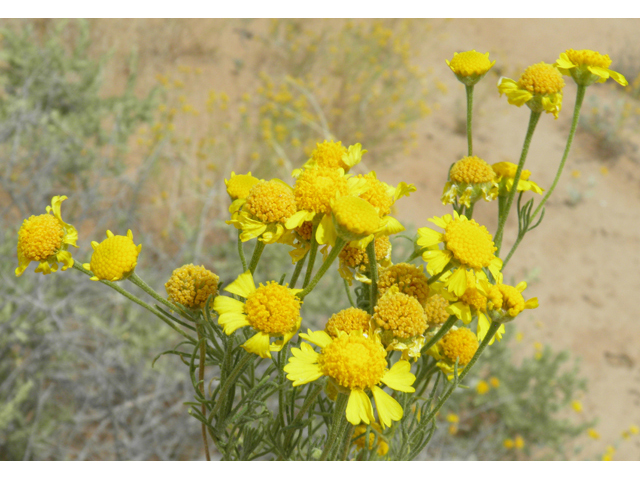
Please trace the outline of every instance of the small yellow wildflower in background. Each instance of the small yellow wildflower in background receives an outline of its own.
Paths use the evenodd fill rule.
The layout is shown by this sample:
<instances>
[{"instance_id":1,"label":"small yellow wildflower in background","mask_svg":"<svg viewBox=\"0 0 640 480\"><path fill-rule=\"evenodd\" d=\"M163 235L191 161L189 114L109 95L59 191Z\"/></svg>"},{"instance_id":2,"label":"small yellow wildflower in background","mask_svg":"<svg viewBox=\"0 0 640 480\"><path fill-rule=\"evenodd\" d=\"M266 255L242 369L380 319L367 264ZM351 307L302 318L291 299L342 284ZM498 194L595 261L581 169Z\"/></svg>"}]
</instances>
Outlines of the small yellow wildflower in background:
<instances>
[{"instance_id":1,"label":"small yellow wildflower in background","mask_svg":"<svg viewBox=\"0 0 640 480\"><path fill-rule=\"evenodd\" d=\"M615 448L611 445L610 445L606 448L605 452L602 457L602 461L612 461L613 459L613 455L615 452Z\"/></svg>"},{"instance_id":2,"label":"small yellow wildflower in background","mask_svg":"<svg viewBox=\"0 0 640 480\"><path fill-rule=\"evenodd\" d=\"M571 404L572 409L577 412L582 412L583 410L583 406L581 402L577 400L573 400Z\"/></svg>"},{"instance_id":3,"label":"small yellow wildflower in background","mask_svg":"<svg viewBox=\"0 0 640 480\"><path fill-rule=\"evenodd\" d=\"M341 331L338 337L333 339L325 332L308 330L308 334L300 334L301 338L321 348L321 353L316 352L308 343L302 343L300 349L292 347L288 363L284 368L288 379L292 381L294 387L314 381L322 376L327 376L338 391L349 395L346 411L346 419L354 425L365 424L375 421L371 400L366 392L371 391L375 402L381 426L385 428L403 417L403 409L399 403L378 386L381 382L395 390L411 393L415 391L412 385L416 378L410 371L411 366L407 361L401 360L397 362L388 370L387 365L386 352L377 335L365 337L362 332L357 331L347 334Z\"/></svg>"},{"instance_id":4,"label":"small yellow wildflower in background","mask_svg":"<svg viewBox=\"0 0 640 480\"><path fill-rule=\"evenodd\" d=\"M508 438L504 440L503 445L506 449L513 449L515 445L514 441L511 439Z\"/></svg>"},{"instance_id":5,"label":"small yellow wildflower in background","mask_svg":"<svg viewBox=\"0 0 640 480\"><path fill-rule=\"evenodd\" d=\"M377 448L376 452L378 456L385 456L389 449L389 446L382 436L382 429L379 423L375 422L371 422L371 428L379 434L377 435L370 431L367 449L371 450L377 444ZM358 450L365 448L365 439L367 428L366 424L361 424L356 427L353 436L355 445Z\"/></svg>"},{"instance_id":6,"label":"small yellow wildflower in background","mask_svg":"<svg viewBox=\"0 0 640 480\"><path fill-rule=\"evenodd\" d=\"M498 89L501 95L506 94L508 102L519 107L525 104L534 112L543 112L552 113L557 120L562 104L562 90L565 84L560 71L552 65L542 62L528 67L517 82L503 76L498 83Z\"/></svg>"},{"instance_id":7,"label":"small yellow wildflower in background","mask_svg":"<svg viewBox=\"0 0 640 480\"><path fill-rule=\"evenodd\" d=\"M170 278L165 285L166 291L170 300L190 308L203 308L209 296L217 294L219 278L216 274L208 270L203 266L195 266L192 264L188 264L174 270Z\"/></svg>"},{"instance_id":8,"label":"small yellow wildflower in background","mask_svg":"<svg viewBox=\"0 0 640 480\"><path fill-rule=\"evenodd\" d=\"M100 243L92 240L91 244L94 251L89 264L83 264L83 267L91 271L94 276L90 279L94 281L102 280L106 280L114 282L125 279L132 274L137 264L137 259L143 245L136 246L133 240L132 230L128 230L127 236L115 235L108 229L106 233L107 238Z\"/></svg>"},{"instance_id":9,"label":"small yellow wildflower in background","mask_svg":"<svg viewBox=\"0 0 640 480\"><path fill-rule=\"evenodd\" d=\"M446 417L446 420L451 423L459 423L460 420L458 415L453 413L449 413Z\"/></svg>"},{"instance_id":10,"label":"small yellow wildflower in background","mask_svg":"<svg viewBox=\"0 0 640 480\"><path fill-rule=\"evenodd\" d=\"M485 381L484 380L480 380L476 386L476 390L479 395L483 395L487 393L490 389L490 388L489 384Z\"/></svg>"},{"instance_id":11,"label":"small yellow wildflower in background","mask_svg":"<svg viewBox=\"0 0 640 480\"><path fill-rule=\"evenodd\" d=\"M606 166L602 166L601 168L600 166L600 172L603 176L607 176L609 173L609 171L607 167Z\"/></svg>"},{"instance_id":12,"label":"small yellow wildflower in background","mask_svg":"<svg viewBox=\"0 0 640 480\"><path fill-rule=\"evenodd\" d=\"M272 281L256 288L254 280L250 271L246 271L223 290L246 299L246 303L227 296L217 296L214 302L213 309L219 314L218 321L223 328L226 335L230 335L239 328L249 326L258 333L249 339L241 346L246 350L263 358L271 358L271 351L280 351L284 345L294 336L301 323L300 311L301 301L296 295L302 289L292 289ZM270 337L282 337L282 339L270 344Z\"/></svg>"},{"instance_id":13,"label":"small yellow wildflower in background","mask_svg":"<svg viewBox=\"0 0 640 480\"><path fill-rule=\"evenodd\" d=\"M69 246L77 247L78 232L73 226L64 222L61 217L61 203L68 198L64 196L53 196L50 206L46 207L47 214L32 216L25 220L18 233L17 254L19 266L15 269L15 275L20 277L32 261L39 262L38 268L34 269L36 273L41 272L45 275L57 271L59 261L63 264L62 269L63 271L73 266L74 261L71 255L67 250Z\"/></svg>"},{"instance_id":14,"label":"small yellow wildflower in background","mask_svg":"<svg viewBox=\"0 0 640 480\"><path fill-rule=\"evenodd\" d=\"M602 83L611 78L622 86L627 86L628 82L623 75L608 68L612 62L609 55L603 55L598 52L590 50L576 50L570 49L561 54L554 64L563 75L571 76L578 85L588 86L596 82Z\"/></svg>"},{"instance_id":15,"label":"small yellow wildflower in background","mask_svg":"<svg viewBox=\"0 0 640 480\"><path fill-rule=\"evenodd\" d=\"M634 424L629 427L629 431L632 435L636 435L640 434L640 427L637 427L639 426Z\"/></svg>"},{"instance_id":16,"label":"small yellow wildflower in background","mask_svg":"<svg viewBox=\"0 0 640 480\"><path fill-rule=\"evenodd\" d=\"M498 388L500 386L500 382L498 378L494 377L491 377L489 380L490 385L494 388Z\"/></svg>"},{"instance_id":17,"label":"small yellow wildflower in background","mask_svg":"<svg viewBox=\"0 0 640 480\"><path fill-rule=\"evenodd\" d=\"M595 429L591 428L587 430L587 432L590 438L595 439L595 440L600 439L600 435Z\"/></svg>"},{"instance_id":18,"label":"small yellow wildflower in background","mask_svg":"<svg viewBox=\"0 0 640 480\"><path fill-rule=\"evenodd\" d=\"M581 177L581 172L578 170L574 169L573 171L572 169L571 175L572 177L577 179Z\"/></svg>"},{"instance_id":19,"label":"small yellow wildflower in background","mask_svg":"<svg viewBox=\"0 0 640 480\"><path fill-rule=\"evenodd\" d=\"M523 437L517 434L514 440L514 447L517 449L523 449L525 444Z\"/></svg>"},{"instance_id":20,"label":"small yellow wildflower in background","mask_svg":"<svg viewBox=\"0 0 640 480\"><path fill-rule=\"evenodd\" d=\"M473 50L459 53L455 52L451 61L446 60L447 65L451 68L459 81L468 86L475 85L490 69L495 63L495 59L492 63L489 59L489 53L482 54Z\"/></svg>"}]
</instances>

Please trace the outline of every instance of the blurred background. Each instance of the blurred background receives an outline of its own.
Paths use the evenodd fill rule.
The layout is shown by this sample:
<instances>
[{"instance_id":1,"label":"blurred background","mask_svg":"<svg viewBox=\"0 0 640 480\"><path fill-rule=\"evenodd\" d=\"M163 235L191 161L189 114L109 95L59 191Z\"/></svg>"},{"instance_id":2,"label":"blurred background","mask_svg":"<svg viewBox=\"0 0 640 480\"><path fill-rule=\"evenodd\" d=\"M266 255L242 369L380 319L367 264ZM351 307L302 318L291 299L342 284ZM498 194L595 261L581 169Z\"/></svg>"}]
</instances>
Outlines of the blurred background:
<instances>
[{"instance_id":1,"label":"blurred background","mask_svg":"<svg viewBox=\"0 0 640 480\"><path fill-rule=\"evenodd\" d=\"M183 365L173 357L154 358L180 341L175 332L124 298L73 270L46 276L28 271L15 278L17 233L24 218L43 213L54 195L67 195L61 217L80 230L76 262L89 262L91 240L102 241L107 229L122 235L131 227L136 244L143 243L137 273L160 293L173 270L186 263L202 264L230 283L241 271L235 250L236 230L226 225L229 201L223 182L232 172L287 179L291 170L304 164L317 142L333 138L348 146L359 141L368 152L354 173L376 172L387 184L414 183L419 191L398 202L395 214L412 234L431 217L450 213L439 201L449 166L466 154L464 89L444 62L458 52L473 49L489 53L496 64L474 91L474 153L490 163L518 160L528 120L528 110L510 106L494 87L501 75L516 79L528 65L542 61L553 63L564 50L587 48L610 54L613 68L630 80L626 89L612 82L589 88L568 165L540 226L526 237L504 275L509 282L528 281L527 297L538 296L541 305L507 326L507 338L489 349L468 388L455 393L439 417L439 430L421 459L491 460L506 459L640 459L640 328L635 301L640 285L640 231L637 227L640 198L640 54L630 47L640 40L639 20L161 20L37 20L0 20L0 460L190 460L203 458L199 426L182 403L192 400L191 385ZM551 184L568 135L576 88L568 77L560 119L544 115L534 137L526 166L543 189ZM326 277L302 308L304 322L319 325L347 303L336 274ZM286 247L269 246L258 269L261 282L292 271ZM478 205L476 219L495 232L495 204ZM412 247L401 238L394 243L393 261L400 261ZM513 218L505 232L505 248L515 240L518 222Z\"/></svg>"}]
</instances>

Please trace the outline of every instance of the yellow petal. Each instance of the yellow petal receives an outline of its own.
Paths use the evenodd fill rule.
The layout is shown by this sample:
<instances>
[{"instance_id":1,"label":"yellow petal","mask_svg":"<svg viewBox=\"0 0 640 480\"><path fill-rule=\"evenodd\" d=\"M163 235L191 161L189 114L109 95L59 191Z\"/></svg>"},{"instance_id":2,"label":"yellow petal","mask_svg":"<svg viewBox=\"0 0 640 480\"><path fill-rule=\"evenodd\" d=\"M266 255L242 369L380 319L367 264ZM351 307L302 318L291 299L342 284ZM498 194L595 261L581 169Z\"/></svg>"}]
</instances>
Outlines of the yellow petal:
<instances>
[{"instance_id":1,"label":"yellow petal","mask_svg":"<svg viewBox=\"0 0 640 480\"><path fill-rule=\"evenodd\" d=\"M228 313L244 314L244 303L238 300L234 299L230 297L222 296L217 296L214 300L213 309L220 315Z\"/></svg>"},{"instance_id":2,"label":"yellow petal","mask_svg":"<svg viewBox=\"0 0 640 480\"><path fill-rule=\"evenodd\" d=\"M450 278L448 282L447 289L451 292L453 292L456 296L461 297L465 292L467 288L467 277L466 270L461 267L456 270Z\"/></svg>"},{"instance_id":3,"label":"yellow petal","mask_svg":"<svg viewBox=\"0 0 640 480\"><path fill-rule=\"evenodd\" d=\"M448 251L436 250L430 250L423 252L422 257L425 262L427 262L427 270L430 275L435 275L441 272L448 264L452 257L452 253Z\"/></svg>"},{"instance_id":4,"label":"yellow petal","mask_svg":"<svg viewBox=\"0 0 640 480\"><path fill-rule=\"evenodd\" d=\"M251 272L248 270L242 274L233 282L227 286L224 290L229 292L240 296L244 298L248 298L248 296L256 290L255 284Z\"/></svg>"},{"instance_id":5,"label":"yellow petal","mask_svg":"<svg viewBox=\"0 0 640 480\"><path fill-rule=\"evenodd\" d=\"M537 297L533 297L535 298L528 299L525 303L525 309L531 309L538 308L539 305Z\"/></svg>"},{"instance_id":6,"label":"yellow petal","mask_svg":"<svg viewBox=\"0 0 640 480\"><path fill-rule=\"evenodd\" d=\"M322 218L316 230L316 240L319 245L335 245L337 234L333 223L332 216L326 213Z\"/></svg>"},{"instance_id":7,"label":"yellow petal","mask_svg":"<svg viewBox=\"0 0 640 480\"><path fill-rule=\"evenodd\" d=\"M391 425L393 421L398 421L402 418L403 412L402 408L398 402L380 388L376 386L372 387L372 391L376 404L381 426L384 428Z\"/></svg>"},{"instance_id":8,"label":"yellow petal","mask_svg":"<svg viewBox=\"0 0 640 480\"><path fill-rule=\"evenodd\" d=\"M419 246L428 247L433 246L443 242L443 233L439 232L427 227L418 228L417 232L419 236L418 240L416 242Z\"/></svg>"},{"instance_id":9,"label":"yellow petal","mask_svg":"<svg viewBox=\"0 0 640 480\"><path fill-rule=\"evenodd\" d=\"M472 319L471 311L469 306L463 302L457 302L452 304L446 309L448 313L455 315L455 316L466 324L470 323Z\"/></svg>"},{"instance_id":10,"label":"yellow petal","mask_svg":"<svg viewBox=\"0 0 640 480\"><path fill-rule=\"evenodd\" d=\"M290 230L292 230L297 227L298 227L304 223L304 221L310 221L315 214L312 212L308 212L304 210L300 210L287 219L285 223L285 227Z\"/></svg>"},{"instance_id":11,"label":"yellow petal","mask_svg":"<svg viewBox=\"0 0 640 480\"><path fill-rule=\"evenodd\" d=\"M230 335L238 329L242 327L251 325L247 320L246 315L242 314L232 313L227 313L219 316L218 321L219 325L223 326L224 332L226 335Z\"/></svg>"},{"instance_id":12,"label":"yellow petal","mask_svg":"<svg viewBox=\"0 0 640 480\"><path fill-rule=\"evenodd\" d=\"M577 66L572 62L571 61L568 56L565 52L563 52L556 61L555 64L556 67L568 70Z\"/></svg>"},{"instance_id":13,"label":"yellow petal","mask_svg":"<svg viewBox=\"0 0 640 480\"><path fill-rule=\"evenodd\" d=\"M415 375L410 372L411 366L409 362L402 360L395 363L391 369L386 372L381 381L389 387L395 390L411 393L416 390L411 385L415 382L416 378Z\"/></svg>"},{"instance_id":14,"label":"yellow petal","mask_svg":"<svg viewBox=\"0 0 640 480\"><path fill-rule=\"evenodd\" d=\"M262 332L258 332L258 333L246 341L242 346L246 351L259 355L262 358L271 358L271 352L270 354L269 344L270 338L268 334Z\"/></svg>"},{"instance_id":15,"label":"yellow petal","mask_svg":"<svg viewBox=\"0 0 640 480\"><path fill-rule=\"evenodd\" d=\"M347 419L351 424L356 425L363 423L368 424L375 420L373 413L372 403L366 393L363 390L353 389L350 394L346 410L346 415Z\"/></svg>"},{"instance_id":16,"label":"yellow petal","mask_svg":"<svg viewBox=\"0 0 640 480\"><path fill-rule=\"evenodd\" d=\"M381 220L379 229L375 233L388 236L404 231L405 227L396 219L390 216L384 216Z\"/></svg>"},{"instance_id":17,"label":"yellow petal","mask_svg":"<svg viewBox=\"0 0 640 480\"><path fill-rule=\"evenodd\" d=\"M332 341L332 339L326 332L322 330L313 332L308 328L307 334L301 333L300 337L320 347L320 348L324 348L329 345Z\"/></svg>"}]
</instances>

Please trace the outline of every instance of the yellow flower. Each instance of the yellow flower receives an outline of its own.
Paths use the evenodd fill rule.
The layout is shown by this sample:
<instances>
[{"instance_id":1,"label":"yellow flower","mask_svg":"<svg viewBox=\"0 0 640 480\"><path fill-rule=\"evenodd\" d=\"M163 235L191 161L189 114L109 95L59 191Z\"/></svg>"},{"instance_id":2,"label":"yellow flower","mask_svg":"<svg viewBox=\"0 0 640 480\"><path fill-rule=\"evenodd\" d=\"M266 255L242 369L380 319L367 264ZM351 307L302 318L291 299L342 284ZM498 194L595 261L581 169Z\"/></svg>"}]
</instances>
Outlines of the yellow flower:
<instances>
[{"instance_id":1,"label":"yellow flower","mask_svg":"<svg viewBox=\"0 0 640 480\"><path fill-rule=\"evenodd\" d=\"M442 295L438 293L432 293L428 298L424 306L425 313L427 321L430 326L440 325L446 322L450 314L448 310L450 305L448 300Z\"/></svg>"},{"instance_id":2,"label":"yellow flower","mask_svg":"<svg viewBox=\"0 0 640 480\"><path fill-rule=\"evenodd\" d=\"M503 76L498 83L498 89L501 95L506 94L509 103L519 107L525 104L534 112L543 112L552 113L557 120L562 104L562 89L565 85L560 72L555 66L542 62L528 67L517 82Z\"/></svg>"},{"instance_id":3,"label":"yellow flower","mask_svg":"<svg viewBox=\"0 0 640 480\"><path fill-rule=\"evenodd\" d=\"M351 307L335 314L330 317L325 327L325 331L333 338L337 337L340 331L347 333L354 331L368 332L371 328L371 315L367 312L358 308Z\"/></svg>"},{"instance_id":4,"label":"yellow flower","mask_svg":"<svg viewBox=\"0 0 640 480\"><path fill-rule=\"evenodd\" d=\"M137 264L137 259L143 245L136 246L133 241L132 231L128 229L127 236L115 235L108 229L106 233L107 238L100 243L92 240L91 245L94 251L89 264L83 264L83 267L91 271L94 276L90 279L95 281L102 280L115 281L126 279L134 270Z\"/></svg>"},{"instance_id":5,"label":"yellow flower","mask_svg":"<svg viewBox=\"0 0 640 480\"><path fill-rule=\"evenodd\" d=\"M369 271L369 260L366 249L357 245L353 246L347 244L339 254L340 265L339 266L339 274L351 284L354 278L360 282L370 284L372 280L368 277ZM391 264L391 250L392 246L387 236L382 236L374 240L374 246L376 254L376 260L379 268L388 268Z\"/></svg>"},{"instance_id":6,"label":"yellow flower","mask_svg":"<svg viewBox=\"0 0 640 480\"><path fill-rule=\"evenodd\" d=\"M489 70L496 62L489 62L489 53L482 54L473 50L459 53L455 52L451 61L446 60L447 64L455 74L459 81L469 86L473 85L479 81Z\"/></svg>"},{"instance_id":7,"label":"yellow flower","mask_svg":"<svg viewBox=\"0 0 640 480\"><path fill-rule=\"evenodd\" d=\"M201 266L195 266L192 264L187 264L174 270L170 278L165 285L166 291L170 300L190 308L194 308L198 309L204 307L209 296L217 294L218 288L219 276Z\"/></svg>"},{"instance_id":8,"label":"yellow flower","mask_svg":"<svg viewBox=\"0 0 640 480\"><path fill-rule=\"evenodd\" d=\"M489 384L485 381L484 380L480 380L476 386L476 390L479 395L483 395L487 393L490 389L490 388Z\"/></svg>"},{"instance_id":9,"label":"yellow flower","mask_svg":"<svg viewBox=\"0 0 640 480\"><path fill-rule=\"evenodd\" d=\"M523 449L525 444L524 440L520 435L516 435L516 436L514 440L514 444L515 448L519 449Z\"/></svg>"},{"instance_id":10,"label":"yellow flower","mask_svg":"<svg viewBox=\"0 0 640 480\"><path fill-rule=\"evenodd\" d=\"M416 378L410 371L410 364L402 359L388 369L385 349L376 334L365 336L360 330L349 333L340 332L335 340L323 331L310 332L299 336L322 349L319 354L307 343L302 343L300 348L291 348L292 355L284 369L294 386L302 385L316 380L322 376L327 376L332 384L341 392L349 395L346 411L346 419L354 425L365 424L375 421L372 404L367 392L372 392L381 426L385 428L403 417L403 409L399 403L378 386L381 382L394 390L411 393L415 391L412 385Z\"/></svg>"},{"instance_id":11,"label":"yellow flower","mask_svg":"<svg viewBox=\"0 0 640 480\"><path fill-rule=\"evenodd\" d=\"M571 404L573 410L577 412L582 412L583 408L582 404L580 401L574 400Z\"/></svg>"},{"instance_id":12,"label":"yellow flower","mask_svg":"<svg viewBox=\"0 0 640 480\"><path fill-rule=\"evenodd\" d=\"M503 446L507 449L513 449L515 445L513 440L511 439L505 439L503 443Z\"/></svg>"},{"instance_id":13,"label":"yellow flower","mask_svg":"<svg viewBox=\"0 0 640 480\"><path fill-rule=\"evenodd\" d=\"M499 196L507 196L510 191L512 190L517 170L517 165L510 162L499 162L492 165L492 168L496 174L496 181L499 186ZM517 187L517 191L531 191L541 195L544 190L538 186L535 182L528 180L531 174L531 171L522 169L521 176Z\"/></svg>"},{"instance_id":14,"label":"yellow flower","mask_svg":"<svg viewBox=\"0 0 640 480\"><path fill-rule=\"evenodd\" d=\"M470 157L464 157L453 165L449 172L449 180L445 185L441 199L444 205L456 202L459 196L459 203L466 206L468 208L482 197L486 201L490 201L495 199L498 193L497 184L495 180L496 175L494 171L488 163L476 156Z\"/></svg>"},{"instance_id":15,"label":"yellow flower","mask_svg":"<svg viewBox=\"0 0 640 480\"><path fill-rule=\"evenodd\" d=\"M250 271L246 271L223 290L246 299L245 303L227 296L217 296L214 301L213 309L219 314L218 323L223 327L225 335L230 335L239 328L249 326L258 333L249 339L241 346L246 350L263 358L271 358L271 351L280 351L284 345L291 339L299 328L301 323L300 311L301 301L296 295L302 289L292 289L274 282L269 282L256 288L253 277ZM282 339L270 344L270 337L282 337Z\"/></svg>"},{"instance_id":16,"label":"yellow flower","mask_svg":"<svg viewBox=\"0 0 640 480\"><path fill-rule=\"evenodd\" d=\"M572 76L576 83L580 85L587 86L597 82L602 83L611 78L622 86L627 86L628 82L623 75L608 68L611 64L610 57L591 50L576 50L570 49L565 52L560 54L558 60L554 64L563 75Z\"/></svg>"},{"instance_id":17,"label":"yellow flower","mask_svg":"<svg viewBox=\"0 0 640 480\"><path fill-rule=\"evenodd\" d=\"M448 333L443 336L439 343L441 353L447 360L453 364L457 360L459 366L464 366L469 363L477 351L479 344L476 336L469 328L452 328Z\"/></svg>"},{"instance_id":18,"label":"yellow flower","mask_svg":"<svg viewBox=\"0 0 640 480\"><path fill-rule=\"evenodd\" d=\"M237 200L243 200L247 198L253 186L260 182L260 179L252 176L250 171L248 174L236 175L232 170L230 179L224 179L227 191L232 201L229 211L232 213L240 209L243 203Z\"/></svg>"},{"instance_id":19,"label":"yellow flower","mask_svg":"<svg viewBox=\"0 0 640 480\"><path fill-rule=\"evenodd\" d=\"M363 149L360 143L350 146L348 149L339 142L325 141L321 144L316 142L316 148L311 154L311 158L304 164L302 169L295 169L292 174L293 177L297 177L306 169L312 169L318 167L325 167L333 169L342 169L345 173L361 161L363 154L368 151Z\"/></svg>"},{"instance_id":20,"label":"yellow flower","mask_svg":"<svg viewBox=\"0 0 640 480\"><path fill-rule=\"evenodd\" d=\"M378 180L374 170L365 175L359 175L355 178L364 180L364 190L359 196L376 208L380 216L390 215L392 207L398 199L404 196L409 196L412 192L416 191L416 187L412 184L408 184L401 182L397 187L393 187L384 182Z\"/></svg>"},{"instance_id":21,"label":"yellow flower","mask_svg":"<svg viewBox=\"0 0 640 480\"><path fill-rule=\"evenodd\" d=\"M399 263L388 268L381 272L378 279L378 290L381 297L394 285L398 288L400 292L416 298L423 306L426 304L429 293L428 279L422 270L422 266L417 266L406 263Z\"/></svg>"},{"instance_id":22,"label":"yellow flower","mask_svg":"<svg viewBox=\"0 0 640 480\"><path fill-rule=\"evenodd\" d=\"M387 349L401 351L403 360L410 358L418 359L425 342L424 333L427 327L427 320L424 310L416 298L399 292L398 287L394 286L387 291L379 300L375 307L372 322L377 328L383 343Z\"/></svg>"},{"instance_id":23,"label":"yellow flower","mask_svg":"<svg viewBox=\"0 0 640 480\"><path fill-rule=\"evenodd\" d=\"M389 445L382 435L381 432L382 429L377 422L371 422L371 429L377 433L370 432L369 436L369 440L367 448L369 450L373 449L374 446L377 445L377 456L385 456L389 449ZM365 448L365 438L367 429L367 425L361 424L356 427L353 436L353 442L358 450Z\"/></svg>"},{"instance_id":24,"label":"yellow flower","mask_svg":"<svg viewBox=\"0 0 640 480\"><path fill-rule=\"evenodd\" d=\"M444 229L444 234L427 227L418 229L418 245L427 248L422 257L427 263L427 270L430 275L435 275L441 272L450 265L456 270L452 275L447 277L445 284L448 290L459 296L463 295L467 288L467 271L471 269L475 276L483 279L487 277L481 269L488 268L496 279L502 267L502 261L494 255L496 249L491 235L484 226L480 225L464 216L454 212L454 217L448 214L442 217L432 217L429 221ZM439 243L445 244L442 249L435 249Z\"/></svg>"},{"instance_id":25,"label":"yellow flower","mask_svg":"<svg viewBox=\"0 0 640 480\"><path fill-rule=\"evenodd\" d=\"M295 198L291 187L279 179L274 179L269 181L261 181L252 187L247 197L239 200L240 209L233 214L232 219L226 222L235 226L238 230L242 230L240 237L241 241L245 242L257 237L264 243L269 244L279 241L286 232L285 224L297 211Z\"/></svg>"},{"instance_id":26,"label":"yellow flower","mask_svg":"<svg viewBox=\"0 0 640 480\"><path fill-rule=\"evenodd\" d=\"M633 435L638 435L640 432L640 427L637 427L639 426L634 424L629 427L629 432Z\"/></svg>"},{"instance_id":27,"label":"yellow flower","mask_svg":"<svg viewBox=\"0 0 640 480\"><path fill-rule=\"evenodd\" d=\"M78 237L78 232L73 226L64 222L61 217L61 203L68 198L64 196L53 196L50 206L46 207L47 214L31 216L23 222L18 234L17 253L19 266L15 270L15 276L21 276L32 260L40 263L35 270L36 273L41 272L46 275L58 270L58 261L63 264L62 269L63 271L73 266L74 261L71 255L67 250L70 245L78 248L76 244Z\"/></svg>"},{"instance_id":28,"label":"yellow flower","mask_svg":"<svg viewBox=\"0 0 640 480\"><path fill-rule=\"evenodd\" d=\"M595 440L600 439L600 435L595 429L591 428L587 430L588 436Z\"/></svg>"},{"instance_id":29,"label":"yellow flower","mask_svg":"<svg viewBox=\"0 0 640 480\"><path fill-rule=\"evenodd\" d=\"M446 417L446 420L451 423L459 423L460 420L458 415L453 413L449 413Z\"/></svg>"},{"instance_id":30,"label":"yellow flower","mask_svg":"<svg viewBox=\"0 0 640 480\"><path fill-rule=\"evenodd\" d=\"M500 382L498 378L494 377L491 377L489 380L490 385L494 388L498 388L500 386Z\"/></svg>"},{"instance_id":31,"label":"yellow flower","mask_svg":"<svg viewBox=\"0 0 640 480\"><path fill-rule=\"evenodd\" d=\"M485 280L481 280L479 284L479 290L487 299L487 309L492 315L492 319L505 323L511 321L520 313L525 309L533 309L538 307L538 301L535 297L525 301L521 293L527 288L526 282L521 282L515 287L509 285L503 284L500 277L497 282L494 286L490 284ZM478 331L478 335L483 338L485 331L481 327L479 321ZM487 319L486 326L487 330L489 323Z\"/></svg>"}]
</instances>

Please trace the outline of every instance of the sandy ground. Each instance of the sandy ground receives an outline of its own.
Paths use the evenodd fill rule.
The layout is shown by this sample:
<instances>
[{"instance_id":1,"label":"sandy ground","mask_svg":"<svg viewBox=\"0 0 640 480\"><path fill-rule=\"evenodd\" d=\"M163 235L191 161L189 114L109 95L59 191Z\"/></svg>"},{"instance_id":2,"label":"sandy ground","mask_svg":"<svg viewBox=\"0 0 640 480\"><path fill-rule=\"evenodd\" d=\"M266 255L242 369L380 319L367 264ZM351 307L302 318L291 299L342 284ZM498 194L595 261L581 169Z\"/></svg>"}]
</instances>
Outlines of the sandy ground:
<instances>
[{"instance_id":1,"label":"sandy ground","mask_svg":"<svg viewBox=\"0 0 640 480\"><path fill-rule=\"evenodd\" d=\"M640 231L638 227L640 200L640 167L638 153L610 159L595 147L593 138L583 132L577 136L563 176L540 227L528 235L504 274L519 281L538 268L537 281L531 283L527 293L539 298L540 308L521 316L513 327L525 335L521 347L532 351L533 342L549 343L556 349L568 349L582 360L582 374L589 379L589 393L582 400L584 411L576 414L588 419L599 417L600 440L581 439L586 448L582 458L603 453L607 444L618 443L622 431L640 422L640 329L634 297L640 289ZM379 177L390 183L410 180L419 190L402 203L398 218L417 227L426 226L429 217L450 212L438 202L449 165L466 154L466 138L456 132L456 122L464 102L464 90L443 61L455 52L468 50L489 51L505 75L517 75L525 66L542 61L553 63L562 50L587 48L610 54L614 61L640 42L640 20L492 20L473 19L467 20L436 21L439 40L423 53L419 63L433 67L433 75L447 85L450 92L441 99L441 108L419 126L418 148L409 156L396 158L392 166L378 169ZM220 35L221 27L229 23L209 20L173 23L170 32L163 36L155 31L164 25L161 20L94 21L94 26L102 31L97 49L114 48L118 51L139 44L141 84L152 84L155 74L169 71L180 64L203 68L208 88L230 91L251 81L231 74L234 59L248 53L251 45L237 36ZM484 89L491 94L478 101L474 125L474 152L490 163L507 160L518 161L528 119L529 109L511 106L492 89ZM550 186L565 145L575 96L575 85L568 79L562 113L556 122L550 114L541 118L529 154L527 168L533 171L532 179L544 187ZM618 444L615 460L640 460L640 436ZM496 228L493 205L478 205L475 217L492 231ZM622 95L620 86L616 92L609 84L592 86L586 95ZM516 218L506 228L504 252L509 250L517 232ZM568 187L584 197L571 205ZM119 74L107 80L116 88ZM581 172L578 179L570 174L575 170ZM236 20L239 29L247 23ZM604 165L609 174L601 173Z\"/></svg>"}]
</instances>

